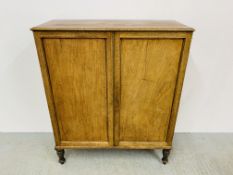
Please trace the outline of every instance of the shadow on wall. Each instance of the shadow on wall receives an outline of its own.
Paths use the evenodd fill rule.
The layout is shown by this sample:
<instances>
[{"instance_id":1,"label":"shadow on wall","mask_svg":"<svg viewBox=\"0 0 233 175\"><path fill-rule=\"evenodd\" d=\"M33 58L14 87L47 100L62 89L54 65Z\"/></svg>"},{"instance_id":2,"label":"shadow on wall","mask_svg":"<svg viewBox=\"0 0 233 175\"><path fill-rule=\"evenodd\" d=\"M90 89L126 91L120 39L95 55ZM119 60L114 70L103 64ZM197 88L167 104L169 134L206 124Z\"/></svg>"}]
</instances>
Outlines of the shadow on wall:
<instances>
[{"instance_id":1,"label":"shadow on wall","mask_svg":"<svg viewBox=\"0 0 233 175\"><path fill-rule=\"evenodd\" d=\"M37 127L43 130L43 128L50 128L50 122L45 122L45 120L48 120L48 112L46 104L45 96L43 90L43 86L39 68L39 65L36 53L35 45L32 41L27 47L23 49L19 55L15 58L13 60L7 67L0 77L1 87L0 95L1 97L0 104L1 108L0 113L0 125L1 131L7 130L14 131L18 130L23 131L24 129L29 130L36 130Z\"/></svg>"},{"instance_id":2,"label":"shadow on wall","mask_svg":"<svg viewBox=\"0 0 233 175\"><path fill-rule=\"evenodd\" d=\"M190 54L187 67L186 69L186 73L184 81L180 104L179 113L177 124L176 131L181 132L186 132L198 127L198 123L194 122L196 117L194 116L198 115L198 111L201 111L200 106L203 101L200 98L203 91L203 86L205 82L203 78L202 76L201 78L201 73L199 70L194 58L193 58L191 54Z\"/></svg>"}]
</instances>

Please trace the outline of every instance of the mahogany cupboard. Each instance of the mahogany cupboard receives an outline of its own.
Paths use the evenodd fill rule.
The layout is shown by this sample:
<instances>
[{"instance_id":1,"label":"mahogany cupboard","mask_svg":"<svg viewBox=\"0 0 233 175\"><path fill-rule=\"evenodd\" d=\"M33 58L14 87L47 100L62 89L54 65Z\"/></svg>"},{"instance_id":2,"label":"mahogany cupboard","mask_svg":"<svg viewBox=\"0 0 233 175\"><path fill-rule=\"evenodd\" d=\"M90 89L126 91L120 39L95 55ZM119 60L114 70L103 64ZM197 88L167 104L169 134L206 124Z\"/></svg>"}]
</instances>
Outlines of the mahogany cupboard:
<instances>
[{"instance_id":1,"label":"mahogany cupboard","mask_svg":"<svg viewBox=\"0 0 233 175\"><path fill-rule=\"evenodd\" d=\"M144 21L72 20L53 20L32 28L36 44L50 114L51 118L59 162L63 164L65 162L64 149L73 148L104 148L163 149L163 164L167 163L172 143L178 108L193 29L174 21Z\"/></svg>"}]
</instances>

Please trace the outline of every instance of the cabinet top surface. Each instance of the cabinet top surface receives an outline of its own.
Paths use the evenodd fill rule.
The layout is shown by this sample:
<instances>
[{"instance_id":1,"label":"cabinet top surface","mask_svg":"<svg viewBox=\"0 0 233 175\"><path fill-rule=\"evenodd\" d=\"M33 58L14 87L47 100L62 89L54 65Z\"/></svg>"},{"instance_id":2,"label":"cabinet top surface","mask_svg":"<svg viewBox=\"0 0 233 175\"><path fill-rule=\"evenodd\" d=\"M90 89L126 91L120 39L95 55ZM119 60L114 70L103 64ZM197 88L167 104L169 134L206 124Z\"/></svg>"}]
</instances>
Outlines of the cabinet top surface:
<instances>
[{"instance_id":1,"label":"cabinet top surface","mask_svg":"<svg viewBox=\"0 0 233 175\"><path fill-rule=\"evenodd\" d=\"M194 29L185 25L182 24L176 21L170 20L52 20L37 26L34 27L30 30L37 31L194 31Z\"/></svg>"}]
</instances>

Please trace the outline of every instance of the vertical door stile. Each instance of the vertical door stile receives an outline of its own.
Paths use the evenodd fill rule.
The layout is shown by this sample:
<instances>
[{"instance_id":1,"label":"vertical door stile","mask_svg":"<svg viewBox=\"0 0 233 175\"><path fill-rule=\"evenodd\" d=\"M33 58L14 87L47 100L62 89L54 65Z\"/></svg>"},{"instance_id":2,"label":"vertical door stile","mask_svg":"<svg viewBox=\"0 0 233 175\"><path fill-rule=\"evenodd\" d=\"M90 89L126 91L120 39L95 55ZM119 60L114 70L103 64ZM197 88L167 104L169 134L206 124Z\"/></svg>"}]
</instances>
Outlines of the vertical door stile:
<instances>
[{"instance_id":1,"label":"vertical door stile","mask_svg":"<svg viewBox=\"0 0 233 175\"><path fill-rule=\"evenodd\" d=\"M119 126L120 108L120 91L121 87L120 76L120 71L121 67L120 62L120 41L119 34L120 33L116 32L114 34L114 146L118 146L119 142Z\"/></svg>"},{"instance_id":2,"label":"vertical door stile","mask_svg":"<svg viewBox=\"0 0 233 175\"><path fill-rule=\"evenodd\" d=\"M114 134L113 129L113 111L113 83L114 85L113 78L113 41L113 36L112 32L107 32L106 48L107 58L106 63L107 69L106 67L107 73L106 72L107 80L107 106L108 124L108 137L110 146L113 146L114 142L113 144L114 139L113 141Z\"/></svg>"}]
</instances>

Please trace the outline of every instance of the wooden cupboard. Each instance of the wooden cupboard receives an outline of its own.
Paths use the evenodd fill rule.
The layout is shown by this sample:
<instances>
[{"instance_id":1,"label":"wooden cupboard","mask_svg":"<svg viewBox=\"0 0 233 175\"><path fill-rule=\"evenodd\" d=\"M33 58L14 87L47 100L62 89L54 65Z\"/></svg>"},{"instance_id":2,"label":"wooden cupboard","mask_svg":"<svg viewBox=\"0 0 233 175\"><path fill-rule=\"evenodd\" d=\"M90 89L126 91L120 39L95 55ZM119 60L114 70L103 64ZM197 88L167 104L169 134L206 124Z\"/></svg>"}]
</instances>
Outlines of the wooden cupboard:
<instances>
[{"instance_id":1,"label":"wooden cupboard","mask_svg":"<svg viewBox=\"0 0 233 175\"><path fill-rule=\"evenodd\" d=\"M50 114L52 123L56 146L55 147L61 164L65 162L64 149L73 148L104 148L163 149L163 163L167 163L169 153L171 148L181 92L193 29L174 21L127 21L75 20L53 20L32 28L34 35Z\"/></svg>"}]
</instances>

